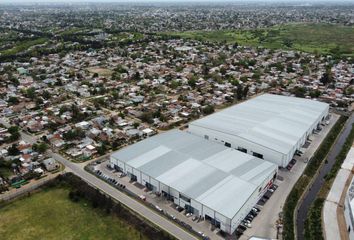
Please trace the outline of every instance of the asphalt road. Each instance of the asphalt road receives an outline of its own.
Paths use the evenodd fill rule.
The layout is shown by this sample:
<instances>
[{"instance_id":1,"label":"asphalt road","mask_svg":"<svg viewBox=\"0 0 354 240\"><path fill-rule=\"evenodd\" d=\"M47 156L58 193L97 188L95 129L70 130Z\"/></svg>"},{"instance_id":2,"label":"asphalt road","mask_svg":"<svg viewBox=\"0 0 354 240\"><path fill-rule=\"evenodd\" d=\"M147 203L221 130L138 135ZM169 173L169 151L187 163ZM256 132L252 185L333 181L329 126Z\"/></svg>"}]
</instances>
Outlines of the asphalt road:
<instances>
[{"instance_id":1,"label":"asphalt road","mask_svg":"<svg viewBox=\"0 0 354 240\"><path fill-rule=\"evenodd\" d=\"M184 230L167 219L161 216L154 211L119 191L103 181L99 179L93 175L87 172L79 165L67 160L60 155L49 151L50 155L55 159L64 165L68 168L75 174L91 185L101 190L113 198L117 200L150 221L166 231L167 232L179 239L188 240L196 240L197 238Z\"/></svg>"},{"instance_id":2,"label":"asphalt road","mask_svg":"<svg viewBox=\"0 0 354 240\"><path fill-rule=\"evenodd\" d=\"M33 144L36 143L37 139L34 137L22 131L20 131L21 138L26 142ZM0 118L0 124L1 124L8 128L12 126L11 125L8 121L3 118Z\"/></svg>"},{"instance_id":3,"label":"asphalt road","mask_svg":"<svg viewBox=\"0 0 354 240\"><path fill-rule=\"evenodd\" d=\"M55 159L61 163L67 168L71 170L72 172L91 185L99 189L128 207L134 211L158 226L162 229L179 239L186 240L194 240L199 239L194 236L167 219L161 216L154 211L140 203L134 199L128 196L114 188L108 184L87 172L83 169L84 165L77 164L70 161L66 159L60 155L49 150L48 153ZM21 131L20 133L23 140L32 144L38 140L35 137ZM0 123L7 127L10 127L10 125L7 121L0 117Z\"/></svg>"},{"instance_id":4,"label":"asphalt road","mask_svg":"<svg viewBox=\"0 0 354 240\"><path fill-rule=\"evenodd\" d=\"M352 114L347 121L342 132L330 151L327 158L328 163L324 164L310 189L306 194L302 201L297 214L296 224L297 240L304 240L304 222L307 216L309 208L314 201L318 193L324 182L324 178L327 173L331 170L335 162L337 156L341 150L343 145L351 130L352 126L354 122L354 114Z\"/></svg>"}]
</instances>

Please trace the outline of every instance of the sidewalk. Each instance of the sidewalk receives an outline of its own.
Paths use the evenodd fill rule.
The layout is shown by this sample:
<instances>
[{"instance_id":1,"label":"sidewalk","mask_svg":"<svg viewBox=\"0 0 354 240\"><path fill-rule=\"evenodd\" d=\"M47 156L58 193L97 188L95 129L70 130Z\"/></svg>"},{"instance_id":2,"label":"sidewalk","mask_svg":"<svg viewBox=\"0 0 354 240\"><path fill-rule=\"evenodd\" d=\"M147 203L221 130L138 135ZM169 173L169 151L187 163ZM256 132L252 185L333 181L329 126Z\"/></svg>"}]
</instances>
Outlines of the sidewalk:
<instances>
[{"instance_id":1,"label":"sidewalk","mask_svg":"<svg viewBox=\"0 0 354 240\"><path fill-rule=\"evenodd\" d=\"M341 232L346 231L346 226L339 226L340 221L339 220L340 214L343 218L344 213L343 211L344 201L350 182L353 177L354 161L354 146L352 146L335 179L332 186L330 191L326 199L323 210L323 226L325 239L331 240L334 239L343 239L341 236Z\"/></svg>"},{"instance_id":2,"label":"sidewalk","mask_svg":"<svg viewBox=\"0 0 354 240\"><path fill-rule=\"evenodd\" d=\"M297 161L297 162L291 171L284 169L280 169L278 173L283 179L282 181L276 180L275 184L279 186L272 196L267 202L262 209L260 213L254 220L252 223L253 227L246 230L240 239L243 240L247 240L253 236L257 236L272 239L277 239L277 235L276 223L279 218L279 214L282 213L284 204L286 199L290 192L293 187L302 174L307 165L307 160L311 158L328 133L339 118L340 116L332 113L332 117L328 126L324 127L322 131L318 134L311 135L312 142L301 157L297 156L293 156ZM281 233L280 235L278 237L281 237Z\"/></svg>"},{"instance_id":3,"label":"sidewalk","mask_svg":"<svg viewBox=\"0 0 354 240\"><path fill-rule=\"evenodd\" d=\"M58 172L54 174L50 174L47 176L38 180L32 180L27 184L18 189L16 188L12 189L9 191L2 194L0 194L0 202L1 200L6 201L8 201L25 194L32 191L48 182L58 176L62 172Z\"/></svg>"},{"instance_id":4,"label":"sidewalk","mask_svg":"<svg viewBox=\"0 0 354 240\"><path fill-rule=\"evenodd\" d=\"M185 216L184 212L179 212L174 208L172 203L164 198L163 197L159 197L154 194L150 191L146 191L145 187L139 184L134 183L130 182L130 179L126 176L122 178L118 177L118 175L112 171L106 168L108 161L105 161L95 166L95 170L100 170L104 174L112 178L125 185L127 189L138 196L143 195L146 197L146 201L153 204L153 205L158 206L163 210L169 215L175 217L181 221L193 227L194 230L198 232L202 232L213 240L224 240L221 236L216 234L211 228L211 224L206 221L202 221L198 222L192 220L192 217Z\"/></svg>"}]
</instances>

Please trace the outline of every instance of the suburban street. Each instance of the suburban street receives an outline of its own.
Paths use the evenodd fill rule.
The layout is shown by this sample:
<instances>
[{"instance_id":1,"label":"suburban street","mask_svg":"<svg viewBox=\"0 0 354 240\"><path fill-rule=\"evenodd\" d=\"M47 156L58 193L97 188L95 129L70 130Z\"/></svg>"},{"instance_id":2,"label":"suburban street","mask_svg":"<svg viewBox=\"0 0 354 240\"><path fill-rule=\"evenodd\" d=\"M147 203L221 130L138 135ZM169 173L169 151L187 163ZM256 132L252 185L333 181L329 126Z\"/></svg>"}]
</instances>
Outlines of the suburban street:
<instances>
[{"instance_id":1,"label":"suburban street","mask_svg":"<svg viewBox=\"0 0 354 240\"><path fill-rule=\"evenodd\" d=\"M324 182L324 178L327 173L331 170L335 162L337 156L341 150L342 147L351 130L352 126L354 122L354 114L352 114L347 121L342 132L340 133L339 137L333 146L328 155L327 160L328 163L324 164L310 189L305 195L302 202L300 204L298 211L296 222L297 230L296 228L297 234L297 239L304 240L304 221L305 221L310 207L317 195Z\"/></svg>"},{"instance_id":2,"label":"suburban street","mask_svg":"<svg viewBox=\"0 0 354 240\"><path fill-rule=\"evenodd\" d=\"M26 141L27 142L32 144L36 142L37 140L36 138L31 136L31 135L28 134L23 132L24 131L20 131L21 136L22 140ZM11 124L3 118L0 118L0 124L1 124L8 128L11 127Z\"/></svg>"},{"instance_id":3,"label":"suburban street","mask_svg":"<svg viewBox=\"0 0 354 240\"><path fill-rule=\"evenodd\" d=\"M75 174L88 183L93 186L101 190L113 198L117 200L131 209L169 233L179 239L188 240L193 240L198 239L182 229L173 223L161 216L156 213L152 210L133 199L121 192L89 173L84 170L82 166L69 161L64 158L60 155L49 151L51 156L58 161L64 165Z\"/></svg>"},{"instance_id":4,"label":"suburban street","mask_svg":"<svg viewBox=\"0 0 354 240\"><path fill-rule=\"evenodd\" d=\"M316 0L312 1L276 0L187 1L147 0L109 1L91 0L59 1L0 0L0 239L52 239L117 239L140 240L147 237L156 240L264 240L315 239L319 238L354 240L354 210L348 214L349 181L354 175L354 161L341 163L343 158L353 159L352 152L345 154L354 135L354 0ZM335 174L341 184L331 184ZM322 206L324 200L323 211L316 211L318 203ZM68 181L69 188L61 185ZM344 183L344 175L350 175Z\"/></svg>"},{"instance_id":5,"label":"suburban street","mask_svg":"<svg viewBox=\"0 0 354 240\"><path fill-rule=\"evenodd\" d=\"M49 150L48 151L49 155L59 162L65 166L67 170L72 172L91 185L107 194L113 198L117 200L129 208L142 216L158 226L162 229L179 239L188 240L193 240L198 239L172 222L156 213L152 210L114 188L108 184L89 173L84 170L85 164L80 164L74 163L66 159L60 155ZM35 137L21 131L21 136L23 140L32 144L38 140ZM1 117L0 119L0 123L9 128L10 124Z\"/></svg>"}]
</instances>

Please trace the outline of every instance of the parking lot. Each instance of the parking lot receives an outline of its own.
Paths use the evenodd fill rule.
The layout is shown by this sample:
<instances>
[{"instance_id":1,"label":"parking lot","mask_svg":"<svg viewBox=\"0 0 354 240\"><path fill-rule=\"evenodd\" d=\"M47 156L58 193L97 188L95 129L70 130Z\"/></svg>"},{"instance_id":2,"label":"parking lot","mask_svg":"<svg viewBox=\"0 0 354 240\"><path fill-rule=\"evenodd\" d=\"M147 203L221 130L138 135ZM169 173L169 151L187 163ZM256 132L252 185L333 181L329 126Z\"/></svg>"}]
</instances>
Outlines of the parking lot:
<instances>
[{"instance_id":1,"label":"parking lot","mask_svg":"<svg viewBox=\"0 0 354 240\"><path fill-rule=\"evenodd\" d=\"M333 125L340 116L333 114L328 125L322 126L322 130L311 136L309 140L305 143L304 148L299 151L287 167L279 170L278 176L273 185L246 218L242 224L231 238L248 239L253 236L257 236L269 238L278 238L277 234L281 232L281 223L279 220L285 200L291 189L304 170L309 160ZM130 178L121 173L111 169L108 166L108 157L98 164L94 166L94 170L99 172L101 177L110 178L112 183L118 188L125 188L136 195L140 196L141 200L152 204L157 210L165 213L172 219L176 221L181 222L187 227L191 227L202 236L208 237L211 239L224 239L224 237L218 233L218 229L215 229L209 222L187 213L172 202L161 196L158 196L145 188L145 187L136 182L131 182Z\"/></svg>"},{"instance_id":2,"label":"parking lot","mask_svg":"<svg viewBox=\"0 0 354 240\"><path fill-rule=\"evenodd\" d=\"M274 192L272 197L263 204L262 210L258 216L252 221L252 228L248 228L239 239L246 240L253 236L275 239L281 239L280 235L282 228L281 222L279 222L279 218L282 213L282 209L284 205L287 196L298 179L302 174L309 160L317 149L326 135L338 119L340 115L332 114L332 116L328 125L322 126L322 130L311 136L309 142L305 144L306 149L302 149L303 154L295 155L294 158L296 162L290 169L284 168L279 170L277 179L274 183L280 187Z\"/></svg>"},{"instance_id":3,"label":"parking lot","mask_svg":"<svg viewBox=\"0 0 354 240\"><path fill-rule=\"evenodd\" d=\"M140 184L136 182L131 182L130 178L121 173L111 169L106 165L109 164L108 159L104 159L101 163L94 166L94 169L100 173L100 177L109 178L113 179L113 184L117 186L117 188L122 188L121 184L128 190L132 192L136 195L141 197L141 200L150 203L155 206L156 210L165 212L171 218L180 222L187 227L190 226L197 232L199 232L200 236L204 236L213 239L224 239L218 232L209 222L202 219L197 218L191 214L187 214L185 210L181 208L176 206L173 202L169 201L164 197L158 196L150 191Z\"/></svg>"}]
</instances>

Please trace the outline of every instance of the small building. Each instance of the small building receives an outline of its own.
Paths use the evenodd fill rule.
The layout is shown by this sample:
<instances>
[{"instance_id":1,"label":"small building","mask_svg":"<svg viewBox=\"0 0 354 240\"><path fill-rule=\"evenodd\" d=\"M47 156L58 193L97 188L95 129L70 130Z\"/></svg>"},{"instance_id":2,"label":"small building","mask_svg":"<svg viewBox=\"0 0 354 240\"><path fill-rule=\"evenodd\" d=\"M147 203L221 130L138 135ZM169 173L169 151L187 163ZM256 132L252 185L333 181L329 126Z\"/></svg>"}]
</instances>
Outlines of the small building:
<instances>
[{"instance_id":1,"label":"small building","mask_svg":"<svg viewBox=\"0 0 354 240\"><path fill-rule=\"evenodd\" d=\"M155 133L154 130L150 129L151 128L147 128L142 130L143 136L151 136Z\"/></svg>"},{"instance_id":2,"label":"small building","mask_svg":"<svg viewBox=\"0 0 354 240\"><path fill-rule=\"evenodd\" d=\"M43 166L44 165L46 170L49 171L57 170L56 169L60 167L59 163L58 163L52 158L47 158L49 159L45 159L43 162Z\"/></svg>"}]
</instances>

